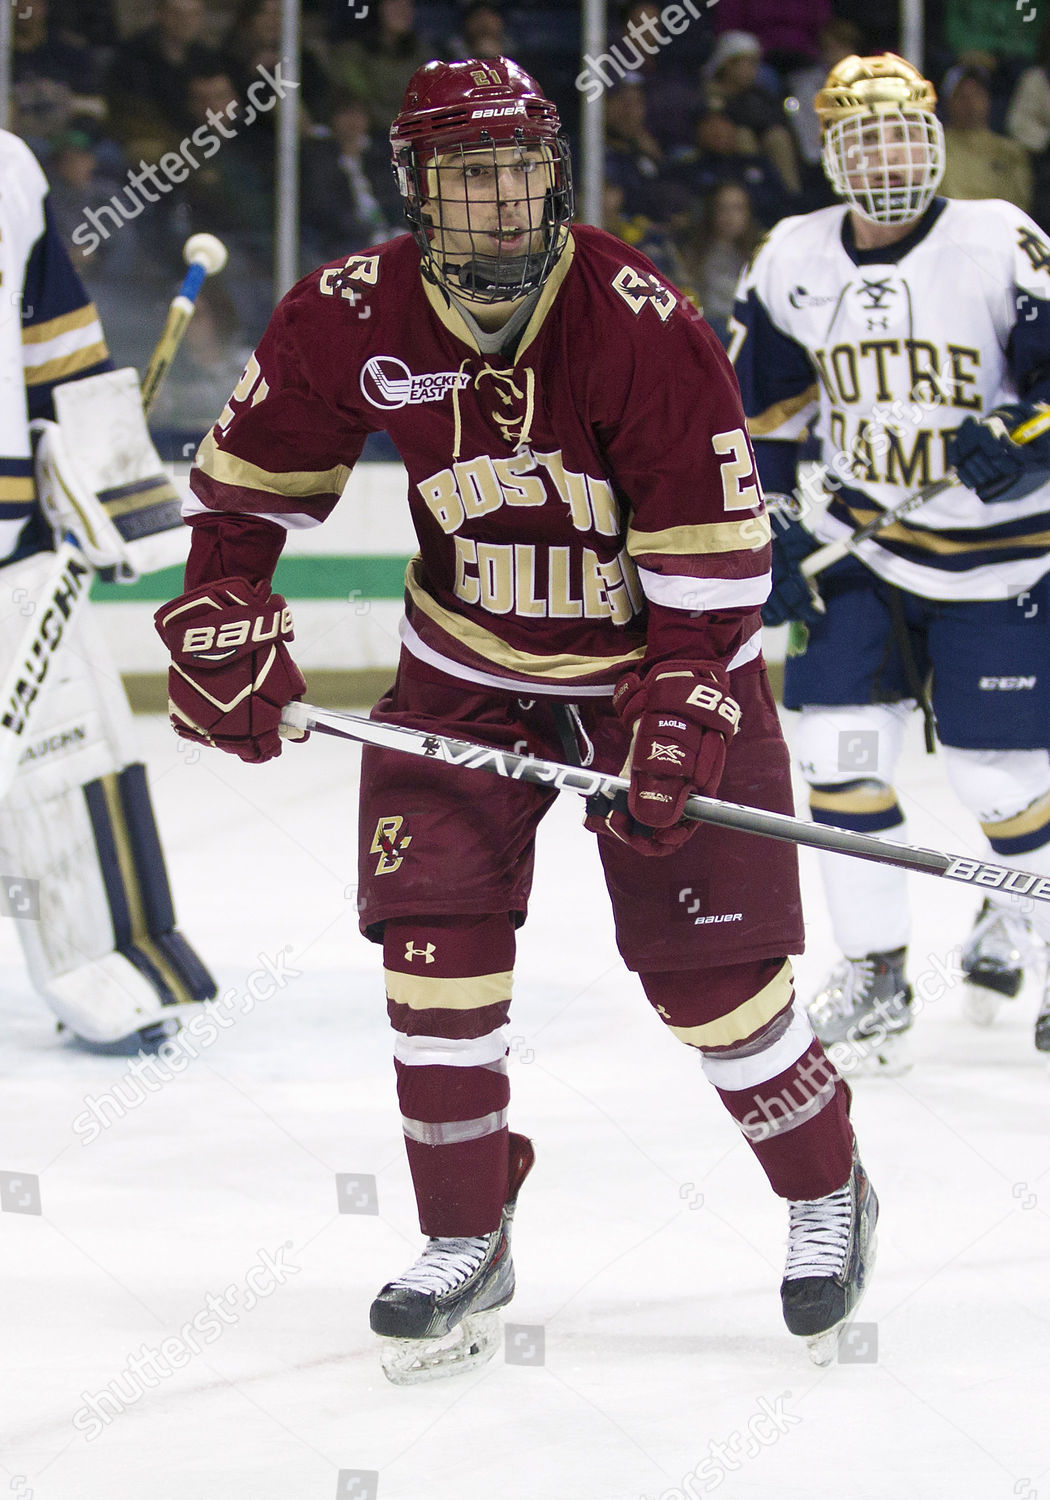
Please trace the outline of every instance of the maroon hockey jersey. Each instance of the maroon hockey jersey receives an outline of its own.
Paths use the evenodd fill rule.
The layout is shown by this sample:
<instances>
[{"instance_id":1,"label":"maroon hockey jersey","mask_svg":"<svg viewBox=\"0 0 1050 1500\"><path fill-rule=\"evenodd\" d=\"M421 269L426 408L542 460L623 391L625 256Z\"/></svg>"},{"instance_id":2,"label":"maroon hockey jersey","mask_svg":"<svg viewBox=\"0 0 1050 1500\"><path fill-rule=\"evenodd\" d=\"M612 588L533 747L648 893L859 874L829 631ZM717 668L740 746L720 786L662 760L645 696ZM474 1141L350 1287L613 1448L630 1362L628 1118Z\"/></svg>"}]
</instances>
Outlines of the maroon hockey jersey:
<instances>
[{"instance_id":1,"label":"maroon hockey jersey","mask_svg":"<svg viewBox=\"0 0 1050 1500\"><path fill-rule=\"evenodd\" d=\"M716 338L689 302L658 276L647 258L601 230L576 225L511 356L483 354L456 306L421 276L418 247L408 235L308 275L283 299L230 402L198 453L186 519L200 527L216 512L258 517L284 528L320 523L332 511L369 432L386 430L404 459L419 552L407 568L404 644L415 655L463 680L575 697L607 694L620 676L644 659L675 655L721 662L731 669L760 660L759 608L769 589L769 532L734 374ZM205 547L195 545L194 583L215 575Z\"/></svg>"}]
</instances>

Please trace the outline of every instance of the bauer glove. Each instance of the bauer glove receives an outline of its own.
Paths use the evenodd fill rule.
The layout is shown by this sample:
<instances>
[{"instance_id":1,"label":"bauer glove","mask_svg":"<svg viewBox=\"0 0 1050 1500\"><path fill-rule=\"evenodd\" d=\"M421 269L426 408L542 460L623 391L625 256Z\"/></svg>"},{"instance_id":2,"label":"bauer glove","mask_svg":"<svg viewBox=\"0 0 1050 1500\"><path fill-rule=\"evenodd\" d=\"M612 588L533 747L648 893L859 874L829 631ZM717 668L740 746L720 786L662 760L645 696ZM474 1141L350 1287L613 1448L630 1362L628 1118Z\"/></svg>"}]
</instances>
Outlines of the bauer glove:
<instances>
[{"instance_id":1,"label":"bauer glove","mask_svg":"<svg viewBox=\"0 0 1050 1500\"><path fill-rule=\"evenodd\" d=\"M225 578L190 591L155 612L156 627L173 660L169 673L169 707L172 726L181 737L222 749L249 762L263 762L281 754L280 718L283 707L304 693L306 683L284 644L293 638L291 614L284 598L271 592L268 582L251 583L239 578ZM290 738L306 737L292 732Z\"/></svg>"},{"instance_id":2,"label":"bauer glove","mask_svg":"<svg viewBox=\"0 0 1050 1500\"><path fill-rule=\"evenodd\" d=\"M786 515L782 512L771 512L772 586L770 595L761 608L763 625L774 626L797 620L813 625L821 619L823 613L815 587L800 571L801 562L818 548L819 544L807 530L796 521L786 522Z\"/></svg>"},{"instance_id":3,"label":"bauer glove","mask_svg":"<svg viewBox=\"0 0 1050 1500\"><path fill-rule=\"evenodd\" d=\"M594 831L611 834L646 856L670 854L683 845L696 829L696 822L679 822L685 802L690 794L714 795L722 777L728 743L739 725L740 708L728 691L728 679L723 669L712 663L669 662L652 668L644 680L632 673L617 685L612 704L634 738L627 768L631 777L626 809L592 810L585 823Z\"/></svg>"},{"instance_id":4,"label":"bauer glove","mask_svg":"<svg viewBox=\"0 0 1050 1500\"><path fill-rule=\"evenodd\" d=\"M998 406L983 419L966 418L947 444L946 456L962 483L977 493L983 502L1018 500L1050 480L1050 430L1020 443L1014 440L1015 431L1033 417L1050 414L1050 409L1026 401Z\"/></svg>"}]
</instances>

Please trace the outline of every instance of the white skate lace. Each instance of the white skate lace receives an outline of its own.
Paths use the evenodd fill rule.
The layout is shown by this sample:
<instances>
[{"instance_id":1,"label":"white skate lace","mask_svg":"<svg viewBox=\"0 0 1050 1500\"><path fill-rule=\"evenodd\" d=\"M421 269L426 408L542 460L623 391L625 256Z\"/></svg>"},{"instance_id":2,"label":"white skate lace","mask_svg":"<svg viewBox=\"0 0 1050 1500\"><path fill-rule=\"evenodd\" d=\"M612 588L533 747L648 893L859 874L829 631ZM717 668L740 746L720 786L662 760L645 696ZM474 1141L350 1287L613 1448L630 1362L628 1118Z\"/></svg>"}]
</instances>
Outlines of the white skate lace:
<instances>
[{"instance_id":1,"label":"white skate lace","mask_svg":"<svg viewBox=\"0 0 1050 1500\"><path fill-rule=\"evenodd\" d=\"M787 1280L813 1276L821 1277L839 1274L846 1263L852 1218L852 1202L851 1187L847 1186L821 1199L809 1201L790 1201L789 1206L789 1236L788 1253L784 1276Z\"/></svg>"},{"instance_id":2,"label":"white skate lace","mask_svg":"<svg viewBox=\"0 0 1050 1500\"><path fill-rule=\"evenodd\" d=\"M432 1238L417 1262L391 1283L394 1287L402 1286L416 1290L444 1295L456 1288L478 1269L487 1253L491 1239L490 1235L476 1237L448 1238Z\"/></svg>"},{"instance_id":3,"label":"white skate lace","mask_svg":"<svg viewBox=\"0 0 1050 1500\"><path fill-rule=\"evenodd\" d=\"M858 960L844 959L832 972L823 990L814 1001L811 1010L823 1019L830 1020L837 1017L850 1017L866 998L874 979L874 961L868 958Z\"/></svg>"}]
</instances>

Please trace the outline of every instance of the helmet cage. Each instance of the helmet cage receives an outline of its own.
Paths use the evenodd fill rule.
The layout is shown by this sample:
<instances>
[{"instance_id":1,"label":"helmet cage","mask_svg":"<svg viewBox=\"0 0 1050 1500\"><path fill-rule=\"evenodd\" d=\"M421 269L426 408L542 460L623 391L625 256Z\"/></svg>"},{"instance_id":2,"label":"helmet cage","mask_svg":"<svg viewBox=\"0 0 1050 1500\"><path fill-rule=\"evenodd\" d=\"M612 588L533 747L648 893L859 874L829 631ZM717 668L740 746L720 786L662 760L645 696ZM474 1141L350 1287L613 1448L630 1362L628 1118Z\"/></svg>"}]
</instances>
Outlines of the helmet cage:
<instances>
[{"instance_id":1,"label":"helmet cage","mask_svg":"<svg viewBox=\"0 0 1050 1500\"><path fill-rule=\"evenodd\" d=\"M887 225L907 223L921 216L932 200L945 170L945 141L940 120L928 109L907 106L843 115L826 126L821 154L825 173L834 188L860 216L872 223Z\"/></svg>"},{"instance_id":2,"label":"helmet cage","mask_svg":"<svg viewBox=\"0 0 1050 1500\"><path fill-rule=\"evenodd\" d=\"M567 140L560 134L519 126L509 133L481 130L475 140L458 139L422 148L413 141L394 145L395 172L407 222L421 251L423 274L436 283L475 302L492 303L518 300L541 287L565 245L573 210L571 163ZM545 176L542 206L530 192L527 225L506 223L502 204L497 202L496 229L521 227L542 233L542 247L517 254L474 242L476 231L470 220L471 198L456 196L454 202L466 211L465 231L475 248L466 262L447 259L444 243L452 197L442 186L452 172L461 178L468 168L491 164L493 180L499 167L506 164L507 147L513 149Z\"/></svg>"}]
</instances>

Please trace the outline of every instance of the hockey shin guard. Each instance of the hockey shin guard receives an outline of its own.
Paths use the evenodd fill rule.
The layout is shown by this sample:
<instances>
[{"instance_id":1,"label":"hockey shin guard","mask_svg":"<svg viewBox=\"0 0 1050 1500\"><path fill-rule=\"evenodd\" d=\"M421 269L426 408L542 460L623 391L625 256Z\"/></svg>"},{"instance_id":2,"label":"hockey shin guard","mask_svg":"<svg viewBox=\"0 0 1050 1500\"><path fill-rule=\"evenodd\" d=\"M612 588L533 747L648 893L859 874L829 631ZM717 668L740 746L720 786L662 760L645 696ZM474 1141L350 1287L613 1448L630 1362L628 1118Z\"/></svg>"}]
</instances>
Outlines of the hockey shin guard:
<instances>
[{"instance_id":1,"label":"hockey shin guard","mask_svg":"<svg viewBox=\"0 0 1050 1500\"><path fill-rule=\"evenodd\" d=\"M842 1187L851 1173L853 1135L848 1116L850 1093L813 1034L807 1016L795 1006L791 967L785 958L699 971L667 972L640 976L649 999L678 1038L702 1052L702 1068L745 1137L777 1195L792 1200L817 1198Z\"/></svg>"},{"instance_id":2,"label":"hockey shin guard","mask_svg":"<svg viewBox=\"0 0 1050 1500\"><path fill-rule=\"evenodd\" d=\"M395 1030L395 1071L406 1146L423 1233L433 1236L469 1236L490 1233L498 1227L507 1192L509 1084L505 1025L510 1004L515 938L509 915L499 915L387 920L384 933L384 959L389 1015Z\"/></svg>"}]
</instances>

